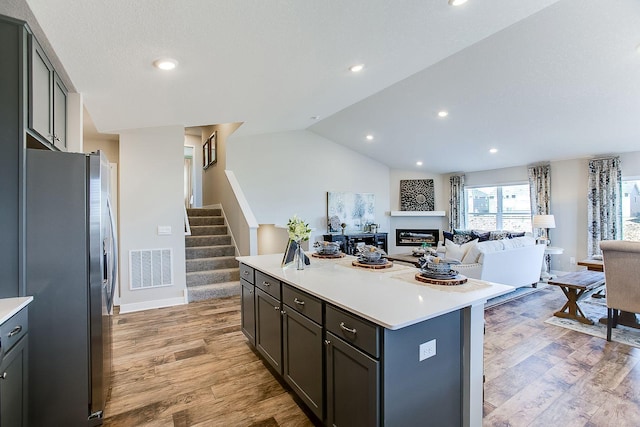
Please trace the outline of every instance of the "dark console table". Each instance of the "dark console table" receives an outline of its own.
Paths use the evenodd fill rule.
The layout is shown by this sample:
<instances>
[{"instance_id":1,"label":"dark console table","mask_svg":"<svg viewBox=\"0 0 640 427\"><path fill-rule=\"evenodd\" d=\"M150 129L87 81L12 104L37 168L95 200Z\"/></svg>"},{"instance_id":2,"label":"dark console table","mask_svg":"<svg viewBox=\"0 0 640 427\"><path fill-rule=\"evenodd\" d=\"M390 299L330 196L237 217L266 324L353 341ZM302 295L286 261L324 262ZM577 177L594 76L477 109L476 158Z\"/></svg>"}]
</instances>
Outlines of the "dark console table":
<instances>
[{"instance_id":1,"label":"dark console table","mask_svg":"<svg viewBox=\"0 0 640 427\"><path fill-rule=\"evenodd\" d=\"M350 233L346 234L336 233L332 233L323 235L324 241L336 242L340 243L341 249L343 252L349 255L354 255L358 243L362 243L375 246L387 252L387 233L366 233Z\"/></svg>"}]
</instances>

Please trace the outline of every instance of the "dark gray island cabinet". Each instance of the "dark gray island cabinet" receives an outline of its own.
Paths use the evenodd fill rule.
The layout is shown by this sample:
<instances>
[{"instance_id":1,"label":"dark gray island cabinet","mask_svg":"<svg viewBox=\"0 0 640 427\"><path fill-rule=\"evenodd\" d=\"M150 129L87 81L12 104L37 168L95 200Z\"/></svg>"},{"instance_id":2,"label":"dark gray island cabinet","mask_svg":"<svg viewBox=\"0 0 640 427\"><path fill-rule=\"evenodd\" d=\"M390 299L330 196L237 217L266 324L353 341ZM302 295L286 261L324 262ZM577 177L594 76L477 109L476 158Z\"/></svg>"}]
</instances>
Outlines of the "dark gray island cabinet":
<instances>
[{"instance_id":1,"label":"dark gray island cabinet","mask_svg":"<svg viewBox=\"0 0 640 427\"><path fill-rule=\"evenodd\" d=\"M489 296L506 292L511 288L503 285L487 284L479 291L467 292L464 298L453 292L440 293L429 288L399 280L393 274L356 270L330 260L312 260L312 264L302 271L280 267L281 254L249 257L239 257L242 287L242 331L275 373L280 376L321 423L328 426L480 426L482 421L482 336L484 303Z\"/></svg>"},{"instance_id":2,"label":"dark gray island cabinet","mask_svg":"<svg viewBox=\"0 0 640 427\"><path fill-rule=\"evenodd\" d=\"M28 413L27 409L28 393L28 304L32 301L32 297L20 297L14 298L0 299L0 427L20 427L28 425Z\"/></svg>"}]
</instances>

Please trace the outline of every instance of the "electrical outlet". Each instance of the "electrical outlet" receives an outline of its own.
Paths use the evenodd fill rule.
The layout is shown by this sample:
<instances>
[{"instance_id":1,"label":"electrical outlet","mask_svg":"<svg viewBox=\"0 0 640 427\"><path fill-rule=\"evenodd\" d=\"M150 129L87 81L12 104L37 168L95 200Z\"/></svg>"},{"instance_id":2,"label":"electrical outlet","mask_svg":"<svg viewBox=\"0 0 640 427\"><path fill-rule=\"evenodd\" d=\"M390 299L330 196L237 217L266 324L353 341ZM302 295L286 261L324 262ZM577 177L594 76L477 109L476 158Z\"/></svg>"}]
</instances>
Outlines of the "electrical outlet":
<instances>
[{"instance_id":1,"label":"electrical outlet","mask_svg":"<svg viewBox=\"0 0 640 427\"><path fill-rule=\"evenodd\" d=\"M436 339L420 344L419 349L419 361L422 361L436 355Z\"/></svg>"},{"instance_id":2,"label":"electrical outlet","mask_svg":"<svg viewBox=\"0 0 640 427\"><path fill-rule=\"evenodd\" d=\"M575 257L570 257L570 265L576 265L576 261Z\"/></svg>"}]
</instances>

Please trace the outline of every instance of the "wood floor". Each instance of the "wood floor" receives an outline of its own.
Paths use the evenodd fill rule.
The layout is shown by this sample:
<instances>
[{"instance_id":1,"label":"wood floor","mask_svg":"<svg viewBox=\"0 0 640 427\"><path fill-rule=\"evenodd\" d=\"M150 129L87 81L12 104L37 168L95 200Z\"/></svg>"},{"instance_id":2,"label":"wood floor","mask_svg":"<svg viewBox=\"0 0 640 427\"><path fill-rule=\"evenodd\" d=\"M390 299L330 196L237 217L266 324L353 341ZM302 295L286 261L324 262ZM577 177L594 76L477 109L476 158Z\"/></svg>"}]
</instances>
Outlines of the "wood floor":
<instances>
[{"instance_id":1,"label":"wood floor","mask_svg":"<svg viewBox=\"0 0 640 427\"><path fill-rule=\"evenodd\" d=\"M313 425L291 395L274 377L248 345L240 330L239 296L168 308L114 316L114 346L112 392L106 407L105 426L241 426L264 427ZM520 299L486 310L484 426L640 426L640 350L543 323L564 303L564 295L556 287L550 287Z\"/></svg>"}]
</instances>

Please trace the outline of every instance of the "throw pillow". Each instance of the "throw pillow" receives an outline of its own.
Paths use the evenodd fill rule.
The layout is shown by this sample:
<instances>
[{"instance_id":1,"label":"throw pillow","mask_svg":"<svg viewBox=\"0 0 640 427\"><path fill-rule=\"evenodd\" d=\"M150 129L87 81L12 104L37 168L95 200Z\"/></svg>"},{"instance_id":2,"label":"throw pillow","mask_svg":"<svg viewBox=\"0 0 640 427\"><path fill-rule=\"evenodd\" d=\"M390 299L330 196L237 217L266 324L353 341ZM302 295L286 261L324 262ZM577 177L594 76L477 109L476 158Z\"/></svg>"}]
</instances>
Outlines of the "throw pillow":
<instances>
[{"instance_id":1,"label":"throw pillow","mask_svg":"<svg viewBox=\"0 0 640 427\"><path fill-rule=\"evenodd\" d=\"M461 244L458 244L450 240L445 240L446 258L455 260L460 261L464 258L468 250L477 243L477 239Z\"/></svg>"},{"instance_id":2,"label":"throw pillow","mask_svg":"<svg viewBox=\"0 0 640 427\"><path fill-rule=\"evenodd\" d=\"M490 239L488 240L499 240L509 238L509 232L501 230L490 231Z\"/></svg>"},{"instance_id":3,"label":"throw pillow","mask_svg":"<svg viewBox=\"0 0 640 427\"><path fill-rule=\"evenodd\" d=\"M461 244L466 243L474 239L473 231L471 230L458 230L454 229L453 237L451 240L457 244Z\"/></svg>"},{"instance_id":4,"label":"throw pillow","mask_svg":"<svg viewBox=\"0 0 640 427\"><path fill-rule=\"evenodd\" d=\"M479 242L482 242L490 240L490 238L491 232L483 232L478 230L474 230L473 232L473 236L478 239Z\"/></svg>"},{"instance_id":5,"label":"throw pillow","mask_svg":"<svg viewBox=\"0 0 640 427\"><path fill-rule=\"evenodd\" d=\"M514 238L521 237L525 236L525 232L509 232L509 238Z\"/></svg>"}]
</instances>

